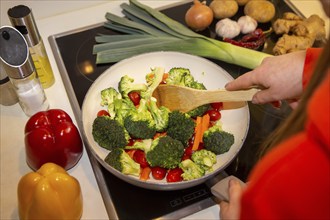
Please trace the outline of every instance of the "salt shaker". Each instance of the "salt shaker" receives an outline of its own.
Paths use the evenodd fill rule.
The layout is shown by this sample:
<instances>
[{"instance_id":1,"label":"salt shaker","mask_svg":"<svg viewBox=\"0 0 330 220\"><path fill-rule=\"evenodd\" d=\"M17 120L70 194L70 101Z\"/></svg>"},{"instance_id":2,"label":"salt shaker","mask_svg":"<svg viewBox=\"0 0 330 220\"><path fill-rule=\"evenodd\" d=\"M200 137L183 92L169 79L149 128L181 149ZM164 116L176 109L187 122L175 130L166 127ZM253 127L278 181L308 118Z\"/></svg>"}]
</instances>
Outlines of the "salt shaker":
<instances>
[{"instance_id":1,"label":"salt shaker","mask_svg":"<svg viewBox=\"0 0 330 220\"><path fill-rule=\"evenodd\" d=\"M40 111L44 111L48 109L49 105L47 100L45 94L35 70L34 64L30 55L27 43L25 39L21 33L16 29L12 27L8 26L4 26L0 28L0 42L1 46L0 51L0 60L1 64L5 70L15 90L18 97L19 103L23 110L27 116L31 116L36 113Z\"/></svg>"},{"instance_id":2,"label":"salt shaker","mask_svg":"<svg viewBox=\"0 0 330 220\"><path fill-rule=\"evenodd\" d=\"M10 20L12 24L25 38L28 44L29 48L35 67L37 73L40 81L44 89L49 87L53 85L55 81L54 76L44 45L43 41L40 35L33 16L31 9L24 5L18 5L8 10L8 15Z\"/></svg>"}]
</instances>

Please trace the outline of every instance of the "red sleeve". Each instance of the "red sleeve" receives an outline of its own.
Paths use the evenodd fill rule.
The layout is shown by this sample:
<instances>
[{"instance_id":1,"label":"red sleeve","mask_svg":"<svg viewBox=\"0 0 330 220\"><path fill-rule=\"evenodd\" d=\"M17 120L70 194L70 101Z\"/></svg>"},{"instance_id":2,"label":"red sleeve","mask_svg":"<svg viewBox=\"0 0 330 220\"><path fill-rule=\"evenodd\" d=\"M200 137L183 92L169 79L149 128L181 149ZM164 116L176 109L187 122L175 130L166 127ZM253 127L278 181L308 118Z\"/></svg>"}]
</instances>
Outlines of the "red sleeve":
<instances>
[{"instance_id":1,"label":"red sleeve","mask_svg":"<svg viewBox=\"0 0 330 220\"><path fill-rule=\"evenodd\" d=\"M321 52L322 52L322 48L308 48L306 52L306 56L305 61L303 72L303 88L305 89L314 71L316 64Z\"/></svg>"}]
</instances>

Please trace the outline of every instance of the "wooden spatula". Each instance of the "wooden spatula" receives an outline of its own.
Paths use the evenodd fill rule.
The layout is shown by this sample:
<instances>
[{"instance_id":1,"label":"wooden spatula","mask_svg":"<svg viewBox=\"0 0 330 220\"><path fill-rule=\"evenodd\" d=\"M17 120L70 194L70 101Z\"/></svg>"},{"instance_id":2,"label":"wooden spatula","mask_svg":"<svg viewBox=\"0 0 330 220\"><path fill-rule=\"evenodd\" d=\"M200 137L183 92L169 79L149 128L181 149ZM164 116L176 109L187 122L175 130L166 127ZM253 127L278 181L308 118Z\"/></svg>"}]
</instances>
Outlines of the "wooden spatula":
<instances>
[{"instance_id":1,"label":"wooden spatula","mask_svg":"<svg viewBox=\"0 0 330 220\"><path fill-rule=\"evenodd\" d=\"M169 85L159 85L153 93L153 97L157 98L157 106L164 106L170 109L171 111L176 110L187 112L195 108L205 104L217 102L234 102L251 101L253 95L260 89L253 88L246 90L232 91L228 91L224 89L214 90L199 90L181 86Z\"/></svg>"}]
</instances>

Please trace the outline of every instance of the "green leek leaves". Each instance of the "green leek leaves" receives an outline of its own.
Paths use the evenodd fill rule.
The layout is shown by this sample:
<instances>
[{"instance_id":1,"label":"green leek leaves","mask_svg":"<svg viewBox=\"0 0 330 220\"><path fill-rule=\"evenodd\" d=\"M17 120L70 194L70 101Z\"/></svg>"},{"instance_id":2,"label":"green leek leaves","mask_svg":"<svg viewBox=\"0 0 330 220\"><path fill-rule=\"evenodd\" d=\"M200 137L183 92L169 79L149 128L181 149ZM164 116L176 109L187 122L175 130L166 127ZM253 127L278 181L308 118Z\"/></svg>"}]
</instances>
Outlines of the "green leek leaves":
<instances>
[{"instance_id":1,"label":"green leek leaves","mask_svg":"<svg viewBox=\"0 0 330 220\"><path fill-rule=\"evenodd\" d=\"M136 0L130 0L129 4L123 3L121 6L123 13L126 17L122 17L109 13L105 14L108 21L103 25L107 28L123 33L123 35L102 35L95 38L97 44L94 45L93 52L96 56L96 63L98 64L118 62L123 59L146 52L163 51L176 51L219 60L251 69L253 69L259 65L264 58L271 55L261 52L237 46L224 42L213 39L197 33L180 23L168 17L161 12L141 3Z\"/></svg>"}]
</instances>

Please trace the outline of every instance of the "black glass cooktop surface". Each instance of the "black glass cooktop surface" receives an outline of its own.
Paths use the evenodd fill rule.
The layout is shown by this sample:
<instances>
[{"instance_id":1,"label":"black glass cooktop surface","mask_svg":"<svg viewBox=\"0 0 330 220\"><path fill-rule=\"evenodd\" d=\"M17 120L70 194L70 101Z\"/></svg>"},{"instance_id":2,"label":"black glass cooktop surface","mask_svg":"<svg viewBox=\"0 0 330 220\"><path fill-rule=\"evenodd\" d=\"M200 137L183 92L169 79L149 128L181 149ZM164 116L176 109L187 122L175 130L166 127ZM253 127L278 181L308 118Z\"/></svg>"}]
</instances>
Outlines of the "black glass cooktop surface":
<instances>
[{"instance_id":1,"label":"black glass cooktop surface","mask_svg":"<svg viewBox=\"0 0 330 220\"><path fill-rule=\"evenodd\" d=\"M102 167L92 155L86 147L106 208L110 218L128 219L181 218L208 207L215 204L214 200L209 189L224 173L217 176L205 183L188 189L175 191L158 191L145 189L134 186L119 179ZM112 65L95 65L95 57L92 53L92 49L95 42L94 38L99 34L120 34L105 28L100 23L96 25L50 36L49 40L54 54L77 121L80 128L82 131L81 112L81 108L85 95L92 84L97 78L102 73ZM258 146L267 135L286 117L289 112L288 106L284 105L279 109L273 107L269 105L257 105L249 104L250 116L250 125L248 134L245 142L240 152L233 162L226 168L225 173L236 176L245 181L257 159ZM167 15L183 23L184 13L192 3L186 3L161 10ZM211 60L223 68L235 78L249 70L247 69L215 60ZM277 6L279 12L293 11L286 3L280 0ZM214 38L214 34L211 29L202 33Z\"/></svg>"}]
</instances>

